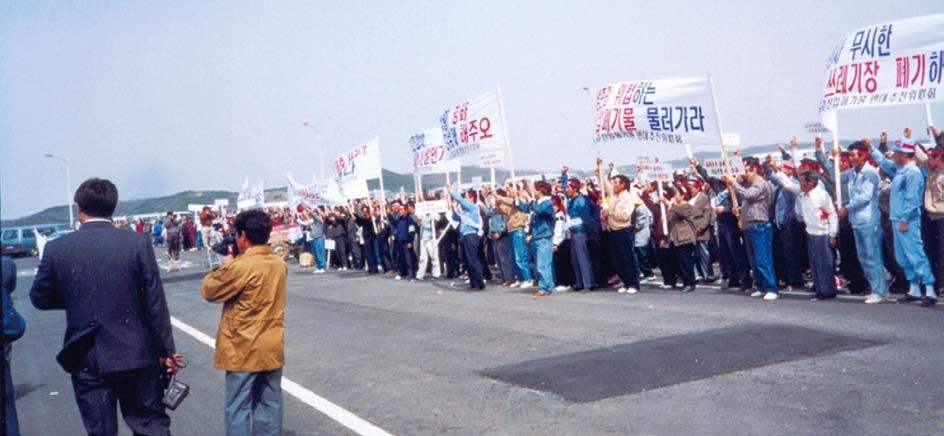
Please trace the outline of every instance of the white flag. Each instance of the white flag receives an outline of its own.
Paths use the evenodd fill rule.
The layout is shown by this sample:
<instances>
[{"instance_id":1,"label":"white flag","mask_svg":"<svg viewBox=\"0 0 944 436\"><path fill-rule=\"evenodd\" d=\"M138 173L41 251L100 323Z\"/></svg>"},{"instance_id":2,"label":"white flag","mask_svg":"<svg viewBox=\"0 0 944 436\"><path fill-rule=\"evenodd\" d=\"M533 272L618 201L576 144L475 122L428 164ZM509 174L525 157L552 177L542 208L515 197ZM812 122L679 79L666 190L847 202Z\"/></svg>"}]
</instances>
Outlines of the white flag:
<instances>
[{"instance_id":1,"label":"white flag","mask_svg":"<svg viewBox=\"0 0 944 436\"><path fill-rule=\"evenodd\" d=\"M332 179L320 182L316 182L309 185L303 185L295 181L290 173L287 174L288 186L288 193L289 201L293 208L299 204L303 204L309 207L343 205L346 201L340 192L336 181Z\"/></svg>"},{"instance_id":2,"label":"white flag","mask_svg":"<svg viewBox=\"0 0 944 436\"><path fill-rule=\"evenodd\" d=\"M343 186L347 182L353 180L365 181L381 177L381 163L379 145L379 140L375 137L347 152L342 154L335 159L334 166L334 174L338 184Z\"/></svg>"},{"instance_id":3,"label":"white flag","mask_svg":"<svg viewBox=\"0 0 944 436\"><path fill-rule=\"evenodd\" d=\"M413 174L418 175L433 174L459 171L461 163L458 159L448 160L446 158L444 141L441 127L425 129L422 133L411 136L410 141L410 145L413 161Z\"/></svg>"}]
</instances>

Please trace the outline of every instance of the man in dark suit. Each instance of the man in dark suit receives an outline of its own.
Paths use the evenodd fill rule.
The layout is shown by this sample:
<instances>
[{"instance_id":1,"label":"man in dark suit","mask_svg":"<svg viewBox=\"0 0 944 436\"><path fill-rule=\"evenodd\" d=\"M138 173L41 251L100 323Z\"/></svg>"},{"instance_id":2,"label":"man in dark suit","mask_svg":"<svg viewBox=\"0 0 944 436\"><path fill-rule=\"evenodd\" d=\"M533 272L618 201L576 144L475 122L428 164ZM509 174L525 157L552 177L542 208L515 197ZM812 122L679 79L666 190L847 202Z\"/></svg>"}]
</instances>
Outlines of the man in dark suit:
<instances>
[{"instance_id":1,"label":"man in dark suit","mask_svg":"<svg viewBox=\"0 0 944 436\"><path fill-rule=\"evenodd\" d=\"M29 294L33 305L40 310L65 309L67 320L64 349L57 358L64 369L71 373L75 396L87 432L91 435L117 435L116 405L120 401L123 418L135 435L169 435L170 420L161 401L163 392L162 371L175 372L177 360L168 310L153 250L147 237L141 234L115 229L110 220L118 201L117 187L108 180L94 178L83 182L74 195L82 226L78 231L48 243Z\"/></svg>"}]
</instances>

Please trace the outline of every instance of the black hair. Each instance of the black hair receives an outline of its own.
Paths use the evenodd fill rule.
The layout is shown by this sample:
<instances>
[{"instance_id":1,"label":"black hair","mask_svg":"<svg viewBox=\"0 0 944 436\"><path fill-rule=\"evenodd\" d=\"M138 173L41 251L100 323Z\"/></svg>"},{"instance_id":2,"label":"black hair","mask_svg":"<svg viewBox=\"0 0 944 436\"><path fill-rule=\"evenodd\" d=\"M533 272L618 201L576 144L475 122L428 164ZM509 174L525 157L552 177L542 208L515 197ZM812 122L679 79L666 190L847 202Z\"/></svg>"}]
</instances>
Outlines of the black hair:
<instances>
[{"instance_id":1,"label":"black hair","mask_svg":"<svg viewBox=\"0 0 944 436\"><path fill-rule=\"evenodd\" d=\"M627 189L630 185L630 181L628 177L624 175L620 174L613 177L613 179L615 179L626 185Z\"/></svg>"},{"instance_id":2,"label":"black hair","mask_svg":"<svg viewBox=\"0 0 944 436\"><path fill-rule=\"evenodd\" d=\"M82 212L89 216L105 218L110 218L113 214L118 202L118 192L116 186L110 181L106 179L91 178L82 183L78 188L74 196L74 201L80 208Z\"/></svg>"},{"instance_id":3,"label":"black hair","mask_svg":"<svg viewBox=\"0 0 944 436\"><path fill-rule=\"evenodd\" d=\"M819 178L818 174L814 172L804 172L799 175L801 182L808 183L814 183L818 184Z\"/></svg>"},{"instance_id":4,"label":"black hair","mask_svg":"<svg viewBox=\"0 0 944 436\"><path fill-rule=\"evenodd\" d=\"M235 218L233 224L237 234L241 233L245 234L251 243L255 245L262 245L268 242L272 228L272 223L271 218L267 213L257 210L250 210L239 213Z\"/></svg>"}]
</instances>

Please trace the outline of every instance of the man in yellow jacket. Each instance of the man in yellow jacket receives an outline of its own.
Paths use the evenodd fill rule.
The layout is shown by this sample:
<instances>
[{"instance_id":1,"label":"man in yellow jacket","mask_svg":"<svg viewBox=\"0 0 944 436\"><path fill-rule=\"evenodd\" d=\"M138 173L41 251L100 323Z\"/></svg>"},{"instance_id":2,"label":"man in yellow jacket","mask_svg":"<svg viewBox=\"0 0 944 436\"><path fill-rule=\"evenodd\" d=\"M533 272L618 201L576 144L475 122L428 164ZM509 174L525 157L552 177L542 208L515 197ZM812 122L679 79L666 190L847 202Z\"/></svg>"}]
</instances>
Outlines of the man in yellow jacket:
<instances>
[{"instance_id":1,"label":"man in yellow jacket","mask_svg":"<svg viewBox=\"0 0 944 436\"><path fill-rule=\"evenodd\" d=\"M212 303L223 303L223 309L216 342L215 367L226 371L225 404L226 435L281 435L283 408L281 386L282 368L284 364L284 316L286 297L287 265L266 245L273 227L269 215L260 211L245 211L236 216L234 223L239 256L228 255L224 258L222 266L205 277L201 289L202 297Z\"/></svg>"}]
</instances>

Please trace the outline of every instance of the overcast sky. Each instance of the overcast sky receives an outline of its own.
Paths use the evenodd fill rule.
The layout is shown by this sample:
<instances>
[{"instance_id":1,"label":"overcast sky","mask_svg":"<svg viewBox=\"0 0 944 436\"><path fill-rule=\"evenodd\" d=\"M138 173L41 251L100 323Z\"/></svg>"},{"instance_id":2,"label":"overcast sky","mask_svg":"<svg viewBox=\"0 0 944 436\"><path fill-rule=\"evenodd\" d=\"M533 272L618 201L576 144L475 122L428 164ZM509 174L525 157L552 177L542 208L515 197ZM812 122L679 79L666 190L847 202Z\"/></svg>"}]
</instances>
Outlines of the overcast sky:
<instances>
[{"instance_id":1,"label":"overcast sky","mask_svg":"<svg viewBox=\"0 0 944 436\"><path fill-rule=\"evenodd\" d=\"M566 163L575 168L592 167L592 104L581 88L628 80L714 75L725 131L741 133L744 145L786 141L793 134L805 138L804 123L815 121L826 59L845 33L869 24L944 11L941 0L878 2L846 1L652 1L302 2L206 1L128 2L8 1L0 3L0 190L3 218L17 218L66 201L65 164L43 157L48 151L71 159L73 188L90 176L106 177L117 183L122 199L166 195L185 190L238 189L245 177L264 178L269 186L283 186L287 170L306 181L318 172L318 137L301 122L317 126L328 159L373 136L379 136L385 167L404 172L409 168L407 140L411 134L435 125L441 110L501 84L503 89L510 139L518 168L549 170ZM852 138L924 125L921 105L841 113L841 137ZM644 152L639 145L607 144L601 150L609 160L624 164ZM685 150L669 149L665 157L679 157ZM934 111L944 118L944 105L934 105Z\"/></svg>"}]
</instances>

